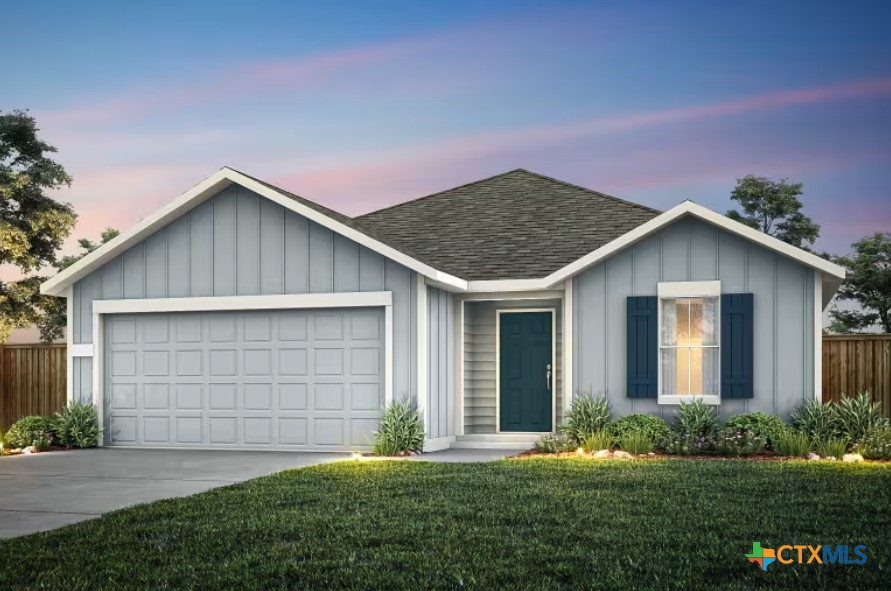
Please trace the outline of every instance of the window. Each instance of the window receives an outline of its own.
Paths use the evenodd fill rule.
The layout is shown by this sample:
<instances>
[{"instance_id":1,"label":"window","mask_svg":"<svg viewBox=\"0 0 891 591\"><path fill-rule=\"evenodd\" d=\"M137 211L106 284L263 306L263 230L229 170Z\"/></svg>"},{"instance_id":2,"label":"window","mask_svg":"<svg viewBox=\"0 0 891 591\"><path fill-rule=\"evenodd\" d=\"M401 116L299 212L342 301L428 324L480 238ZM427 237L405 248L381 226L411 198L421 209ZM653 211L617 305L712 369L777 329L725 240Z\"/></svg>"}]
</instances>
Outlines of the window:
<instances>
[{"instance_id":1,"label":"window","mask_svg":"<svg viewBox=\"0 0 891 591\"><path fill-rule=\"evenodd\" d=\"M719 365L720 361L718 327L719 286L707 285L696 288L697 284L689 283L660 284L659 319L659 402L665 404L676 404L683 400L701 399L709 403L718 403L720 399L719 388ZM701 282L707 284L718 282Z\"/></svg>"}]
</instances>

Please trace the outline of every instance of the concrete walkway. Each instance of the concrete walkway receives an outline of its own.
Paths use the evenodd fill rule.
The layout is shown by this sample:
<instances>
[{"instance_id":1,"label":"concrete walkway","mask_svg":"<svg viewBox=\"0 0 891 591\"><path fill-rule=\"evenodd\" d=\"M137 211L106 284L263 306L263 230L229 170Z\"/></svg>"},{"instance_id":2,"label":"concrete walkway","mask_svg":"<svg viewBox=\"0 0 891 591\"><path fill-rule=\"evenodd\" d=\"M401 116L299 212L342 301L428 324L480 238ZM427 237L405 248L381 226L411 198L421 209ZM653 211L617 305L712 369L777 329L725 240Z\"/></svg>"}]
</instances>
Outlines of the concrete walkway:
<instances>
[{"instance_id":1,"label":"concrete walkway","mask_svg":"<svg viewBox=\"0 0 891 591\"><path fill-rule=\"evenodd\" d=\"M245 451L134 450L133 449L101 449L66 451L0 458L0 539L52 529L97 517L105 513L137 504L168 498L185 496L281 471L350 458L346 453ZM470 450L454 449L411 457L415 460L443 462L484 462L502 458L516 452L507 450Z\"/></svg>"}]
</instances>

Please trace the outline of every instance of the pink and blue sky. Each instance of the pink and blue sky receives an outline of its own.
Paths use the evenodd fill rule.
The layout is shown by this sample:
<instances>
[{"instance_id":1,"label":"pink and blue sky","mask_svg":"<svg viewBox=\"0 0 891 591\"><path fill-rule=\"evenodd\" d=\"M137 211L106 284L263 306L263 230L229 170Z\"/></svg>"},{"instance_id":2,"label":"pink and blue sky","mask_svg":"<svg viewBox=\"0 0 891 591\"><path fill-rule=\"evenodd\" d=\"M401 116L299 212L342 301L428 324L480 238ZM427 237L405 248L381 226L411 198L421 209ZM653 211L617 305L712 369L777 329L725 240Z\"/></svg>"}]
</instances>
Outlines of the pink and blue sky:
<instances>
[{"instance_id":1,"label":"pink and blue sky","mask_svg":"<svg viewBox=\"0 0 891 591\"><path fill-rule=\"evenodd\" d=\"M9 3L2 8L4 70L0 87L0 109L29 108L75 182L59 196L73 203L81 217L74 237L94 237L106 226L125 228L227 164L348 214L358 214L521 166L661 209L690 198L723 213L736 178L750 173L805 182L805 211L824 227L818 248L842 254L862 234L891 230L891 6L888 2L437 2L393 1L365 2L32 2Z\"/></svg>"}]
</instances>

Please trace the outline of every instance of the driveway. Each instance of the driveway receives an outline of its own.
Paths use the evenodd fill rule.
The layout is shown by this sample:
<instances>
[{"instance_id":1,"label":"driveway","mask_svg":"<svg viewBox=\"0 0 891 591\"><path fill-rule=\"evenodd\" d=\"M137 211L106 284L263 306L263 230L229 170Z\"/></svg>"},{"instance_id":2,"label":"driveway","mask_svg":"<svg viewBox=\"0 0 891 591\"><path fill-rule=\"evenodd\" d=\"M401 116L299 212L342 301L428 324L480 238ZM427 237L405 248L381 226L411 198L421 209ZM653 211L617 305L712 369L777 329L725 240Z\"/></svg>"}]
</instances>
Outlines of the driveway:
<instances>
[{"instance_id":1,"label":"driveway","mask_svg":"<svg viewBox=\"0 0 891 591\"><path fill-rule=\"evenodd\" d=\"M0 538L12 537L60 527L64 525L97 517L102 514L132 505L173 497L180 497L266 475L286 469L298 468L349 457L346 453L309 453L287 452L92 449L6 457L0 459Z\"/></svg>"}]
</instances>

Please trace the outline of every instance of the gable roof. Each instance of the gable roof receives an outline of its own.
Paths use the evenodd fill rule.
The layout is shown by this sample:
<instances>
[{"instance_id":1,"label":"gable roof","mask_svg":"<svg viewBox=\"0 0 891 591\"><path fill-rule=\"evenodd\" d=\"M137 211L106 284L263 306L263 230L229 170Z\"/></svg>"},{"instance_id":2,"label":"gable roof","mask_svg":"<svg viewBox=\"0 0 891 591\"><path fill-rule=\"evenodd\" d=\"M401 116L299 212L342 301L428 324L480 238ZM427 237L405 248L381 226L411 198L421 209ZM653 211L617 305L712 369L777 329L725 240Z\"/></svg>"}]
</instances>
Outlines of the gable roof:
<instances>
[{"instance_id":1,"label":"gable roof","mask_svg":"<svg viewBox=\"0 0 891 591\"><path fill-rule=\"evenodd\" d=\"M663 212L520 169L353 218L230 168L224 168L40 286L43 294L64 295L69 286L234 182L417 272L436 285L452 291L499 291L548 289L685 216L693 216L791 258L822 273L824 307L835 292L845 275L844 268L687 200Z\"/></svg>"},{"instance_id":2,"label":"gable roof","mask_svg":"<svg viewBox=\"0 0 891 591\"><path fill-rule=\"evenodd\" d=\"M363 228L411 246L413 252L434 267L469 280L533 279L547 276L659 215L659 211L522 169L518 169L495 176L363 215L356 218Z\"/></svg>"}]
</instances>

